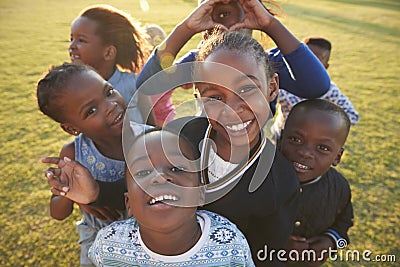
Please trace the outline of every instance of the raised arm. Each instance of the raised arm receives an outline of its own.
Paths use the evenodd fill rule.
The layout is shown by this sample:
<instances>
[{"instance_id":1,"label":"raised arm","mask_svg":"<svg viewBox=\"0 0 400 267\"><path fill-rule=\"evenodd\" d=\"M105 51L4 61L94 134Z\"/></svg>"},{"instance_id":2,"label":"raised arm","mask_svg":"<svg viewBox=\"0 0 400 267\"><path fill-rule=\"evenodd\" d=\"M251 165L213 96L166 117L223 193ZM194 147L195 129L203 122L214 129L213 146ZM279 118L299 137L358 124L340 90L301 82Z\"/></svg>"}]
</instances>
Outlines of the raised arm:
<instances>
[{"instance_id":1,"label":"raised arm","mask_svg":"<svg viewBox=\"0 0 400 267\"><path fill-rule=\"evenodd\" d=\"M288 91L298 96L306 98L313 98L321 96L329 90L330 84L330 78L324 67L307 46L303 44L276 18L257 0L253 0L247 1L243 0L239 0L243 8L245 15L243 22L236 24L229 29L248 28L263 31L274 41L278 48L269 53L270 60L276 63L277 71L279 76L280 88Z\"/></svg>"},{"instance_id":2,"label":"raised arm","mask_svg":"<svg viewBox=\"0 0 400 267\"><path fill-rule=\"evenodd\" d=\"M153 75L162 70L171 66L176 56L185 44L196 34L205 30L211 29L218 27L227 31L226 27L213 21L212 16L212 11L215 5L225 0L211 0L203 3L199 6L180 23L176 26L163 42L157 47L149 58L138 77L137 82L137 89L148 79Z\"/></svg>"}]
</instances>

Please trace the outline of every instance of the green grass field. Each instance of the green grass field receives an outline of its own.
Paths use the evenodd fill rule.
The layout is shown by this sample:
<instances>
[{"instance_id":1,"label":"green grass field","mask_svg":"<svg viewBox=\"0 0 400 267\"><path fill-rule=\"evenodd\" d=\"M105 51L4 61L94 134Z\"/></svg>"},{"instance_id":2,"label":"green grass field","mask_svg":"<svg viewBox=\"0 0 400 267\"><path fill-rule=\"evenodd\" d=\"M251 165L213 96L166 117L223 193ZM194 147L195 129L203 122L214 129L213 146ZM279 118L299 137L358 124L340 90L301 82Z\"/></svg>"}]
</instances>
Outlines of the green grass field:
<instances>
[{"instance_id":1,"label":"green grass field","mask_svg":"<svg viewBox=\"0 0 400 267\"><path fill-rule=\"evenodd\" d=\"M338 169L347 177L352 187L355 224L350 231L351 249L372 251L372 255L396 255L397 267L400 261L400 171L399 162L400 132L399 83L400 63L400 0L309 0L304 1L280 0L285 15L280 19L301 39L309 35L321 35L330 39L334 47L329 72L333 80L352 101L361 116L361 122L353 128L347 142L345 155ZM64 221L56 221L49 216L49 204L50 191L43 174L46 166L40 163L41 157L58 155L59 149L70 137L62 131L58 125L39 113L35 98L35 84L49 65L69 61L68 51L70 23L84 7L99 2L92 0L57 1L37 0L1 0L0 5L0 54L3 59L0 63L0 86L2 94L0 101L0 125L1 129L0 160L0 226L1 230L0 247L0 266L79 266L79 248L77 244L78 236L73 223L80 217L77 208L71 217ZM197 0L149 0L150 12L140 11L139 1L115 0L106 2L128 12L143 24L158 23L168 32L196 6ZM337 262L327 264L335 266L390 266L395 264L360 261ZM190 97L189 92L175 91L174 100L178 103ZM194 48L201 36L197 36L184 49ZM266 48L273 47L269 42Z\"/></svg>"}]
</instances>

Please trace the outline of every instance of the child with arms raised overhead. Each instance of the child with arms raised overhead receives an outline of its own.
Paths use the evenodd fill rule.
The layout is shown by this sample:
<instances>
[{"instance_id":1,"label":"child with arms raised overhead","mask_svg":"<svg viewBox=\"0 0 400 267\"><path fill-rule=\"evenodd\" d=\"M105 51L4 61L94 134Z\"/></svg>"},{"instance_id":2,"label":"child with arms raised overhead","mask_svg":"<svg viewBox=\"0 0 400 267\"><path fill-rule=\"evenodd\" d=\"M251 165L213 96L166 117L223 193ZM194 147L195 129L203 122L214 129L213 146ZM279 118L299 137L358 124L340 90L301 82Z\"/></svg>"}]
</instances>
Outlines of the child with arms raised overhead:
<instances>
[{"instance_id":1,"label":"child with arms raised overhead","mask_svg":"<svg viewBox=\"0 0 400 267\"><path fill-rule=\"evenodd\" d=\"M347 180L331 166L338 166L344 150L343 146L349 133L350 123L348 116L339 106L329 101L320 99L311 99L296 104L290 112L283 130L279 146L282 153L293 164L300 182L301 192L294 230L287 249L298 251L300 256L302 250L315 250L318 259L303 259L307 262L297 262L297 264L304 264L310 266L317 266L323 263L327 258L329 249L343 248L343 242L349 244L348 230L353 224L353 213L351 201L351 192Z\"/></svg>"},{"instance_id":2,"label":"child with arms raised overhead","mask_svg":"<svg viewBox=\"0 0 400 267\"><path fill-rule=\"evenodd\" d=\"M328 100L339 105L347 114L349 118L352 125L358 124L360 118L358 113L349 99L340 90L335 83L331 81L330 87L328 91L323 95L318 98ZM278 110L274 127L278 135L284 124L289 112L294 105L301 101L305 100L305 99L292 94L289 92L284 90L280 90L278 100L280 107ZM321 62L327 70L329 66L329 61L332 47L330 42L326 39L322 37L308 37L304 39L304 42L309 48L317 57Z\"/></svg>"},{"instance_id":3,"label":"child with arms raised overhead","mask_svg":"<svg viewBox=\"0 0 400 267\"><path fill-rule=\"evenodd\" d=\"M71 24L71 39L69 49L70 58L73 63L81 63L86 64L92 67L122 95L127 106L132 97L134 97L130 104L132 106L130 115L134 121L141 123L147 122L151 124L155 125L155 121L151 109L151 101L149 97L136 93L136 75L141 69L150 52L151 46L144 37L140 27L134 23L129 15L122 11L108 5L95 5L84 9L76 19Z\"/></svg>"},{"instance_id":4,"label":"child with arms raised overhead","mask_svg":"<svg viewBox=\"0 0 400 267\"><path fill-rule=\"evenodd\" d=\"M122 148L122 130L123 118L126 108L124 100L120 94L93 69L86 65L64 63L60 66L54 67L37 83L37 98L39 107L41 111L55 121L59 123L62 129L75 137L74 141L65 144L61 150L59 158L46 158L41 161L45 163L53 163L63 167L67 161L74 160L81 162L90 172L96 181L107 183L107 187L121 187L120 192L125 190L123 181L125 164ZM98 203L97 207L87 204L96 200L99 190L98 184L91 181L87 182L77 179L69 181L60 178L58 169L50 168L45 172L53 194L50 203L50 213L53 218L60 220L67 218L73 212L73 204L77 203L80 207L84 218L76 225L80 236L81 252L81 266L93 266L87 256L87 252L99 229L117 219L125 218L123 194L115 195L111 198L105 199L104 204ZM86 188L75 194L73 190L69 192L70 187L75 188ZM59 184L64 184L60 188Z\"/></svg>"},{"instance_id":5,"label":"child with arms raised overhead","mask_svg":"<svg viewBox=\"0 0 400 267\"><path fill-rule=\"evenodd\" d=\"M270 251L284 249L290 237L295 219L296 199L299 193L298 181L293 168L266 137L263 128L271 117L269 102L276 98L278 91L278 78L272 69L268 57L263 48L256 40L242 33L233 31L210 36L201 46L195 68L196 72L194 81L202 101L207 118L201 117L182 117L171 122L166 126L180 128L195 144L200 149L202 157L201 166L203 180L206 184L206 203L203 208L223 215L237 225L247 238L256 265L284 265L273 255L264 258L262 254L266 245ZM179 27L166 40L166 49L175 44L172 40L187 27L186 23L190 25L201 25L203 19L208 22L201 12L198 18L200 22L194 20L195 12L182 23L183 29ZM142 86L145 92L147 86L153 88L151 80ZM172 74L180 75L178 66L177 71ZM164 83L158 83L161 88Z\"/></svg>"},{"instance_id":6,"label":"child with arms raised overhead","mask_svg":"<svg viewBox=\"0 0 400 267\"><path fill-rule=\"evenodd\" d=\"M140 87L144 81L154 74L169 66L172 60L191 37L202 31L205 40L216 27L220 30L237 30L245 33L251 36L252 30L258 30L267 34L275 43L278 47L265 52L269 60L276 68L278 76L280 88L302 97L313 98L323 95L329 88L330 79L326 71L322 65L307 47L303 44L273 15L272 11L263 6L262 1L254 0L249 1L239 0L228 1L220 0L212 0L210 1L199 1L200 5L191 15L192 22L188 23L179 23L173 31L175 39L169 38L172 44L165 43L159 46L155 53L150 57L143 71L139 76L137 82L137 86ZM194 61L198 53L198 49L189 52L180 59L176 63L182 63ZM275 112L276 98L271 104L272 111Z\"/></svg>"},{"instance_id":7,"label":"child with arms raised overhead","mask_svg":"<svg viewBox=\"0 0 400 267\"><path fill-rule=\"evenodd\" d=\"M199 204L203 201L204 193L200 186L200 176L198 164L199 152L184 136L167 129L154 128L134 139L133 143L128 146L133 153L128 152L126 178L128 190L126 194L126 205L129 215L134 216L126 220L116 222L100 230L93 245L89 251L89 256L97 266L213 266L254 266L246 239L236 226L224 217L208 211L196 211Z\"/></svg>"}]
</instances>

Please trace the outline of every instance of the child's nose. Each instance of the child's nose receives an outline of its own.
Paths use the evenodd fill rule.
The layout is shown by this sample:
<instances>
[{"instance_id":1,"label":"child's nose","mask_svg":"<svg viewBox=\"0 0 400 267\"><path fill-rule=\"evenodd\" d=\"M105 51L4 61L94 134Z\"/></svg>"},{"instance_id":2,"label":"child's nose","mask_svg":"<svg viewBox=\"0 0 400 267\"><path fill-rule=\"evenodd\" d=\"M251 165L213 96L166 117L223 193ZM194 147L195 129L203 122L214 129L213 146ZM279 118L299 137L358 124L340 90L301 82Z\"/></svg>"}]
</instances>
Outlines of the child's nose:
<instances>
[{"instance_id":1,"label":"child's nose","mask_svg":"<svg viewBox=\"0 0 400 267\"><path fill-rule=\"evenodd\" d=\"M169 176L162 172L155 171L155 172L152 178L151 183L156 184L163 184L167 182L172 182L173 179Z\"/></svg>"},{"instance_id":2,"label":"child's nose","mask_svg":"<svg viewBox=\"0 0 400 267\"><path fill-rule=\"evenodd\" d=\"M74 39L72 39L71 41L70 39L69 49L76 48L76 44Z\"/></svg>"},{"instance_id":3,"label":"child's nose","mask_svg":"<svg viewBox=\"0 0 400 267\"><path fill-rule=\"evenodd\" d=\"M224 107L224 112L227 113L234 113L236 114L241 112L242 111L243 111L245 103L242 98L236 95L232 95L231 97L227 98L226 104Z\"/></svg>"},{"instance_id":4,"label":"child's nose","mask_svg":"<svg viewBox=\"0 0 400 267\"><path fill-rule=\"evenodd\" d=\"M107 115L110 115L116 108L118 104L117 102L113 101L109 101L108 104L107 109L106 113L107 111Z\"/></svg>"},{"instance_id":5,"label":"child's nose","mask_svg":"<svg viewBox=\"0 0 400 267\"><path fill-rule=\"evenodd\" d=\"M302 147L298 149L298 153L304 158L312 158L313 156L313 154L312 149L306 146L302 146Z\"/></svg>"}]
</instances>

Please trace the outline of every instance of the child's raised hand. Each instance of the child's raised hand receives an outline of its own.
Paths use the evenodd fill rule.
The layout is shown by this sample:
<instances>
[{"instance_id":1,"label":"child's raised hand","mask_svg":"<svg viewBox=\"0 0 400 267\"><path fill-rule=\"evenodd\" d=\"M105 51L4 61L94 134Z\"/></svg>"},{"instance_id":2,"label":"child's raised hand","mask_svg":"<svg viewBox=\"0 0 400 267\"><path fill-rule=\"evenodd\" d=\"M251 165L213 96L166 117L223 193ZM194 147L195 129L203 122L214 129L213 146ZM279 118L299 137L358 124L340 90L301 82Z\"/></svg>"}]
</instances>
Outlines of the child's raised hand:
<instances>
[{"instance_id":1,"label":"child's raised hand","mask_svg":"<svg viewBox=\"0 0 400 267\"><path fill-rule=\"evenodd\" d=\"M206 30L210 30L218 27L223 30L227 31L228 30L225 26L214 21L212 17L212 13L215 5L219 3L227 2L227 0L210 0L204 2L199 6L185 19L185 23L188 28L192 31L197 32L195 33L201 32Z\"/></svg>"},{"instance_id":2,"label":"child's raised hand","mask_svg":"<svg viewBox=\"0 0 400 267\"><path fill-rule=\"evenodd\" d=\"M259 0L238 0L242 7L244 12L244 17L243 21L235 24L228 29L231 31L236 30L241 28L245 28L249 29L266 31L268 27L274 20L274 16L270 13L268 11L262 4Z\"/></svg>"},{"instance_id":3,"label":"child's raised hand","mask_svg":"<svg viewBox=\"0 0 400 267\"><path fill-rule=\"evenodd\" d=\"M311 266L319 266L325 262L329 256L329 248L335 248L335 244L331 238L325 235L318 235L320 236L315 236L308 239L308 241L310 245L310 249L314 250L316 253L318 261L314 262L313 265L308 265Z\"/></svg>"},{"instance_id":4,"label":"child's raised hand","mask_svg":"<svg viewBox=\"0 0 400 267\"><path fill-rule=\"evenodd\" d=\"M90 173L89 170L77 162L65 157L62 159L55 157L47 157L41 160L44 163L57 164L59 168L48 168L45 173L48 183L51 187L51 191L54 195L63 196L77 203L86 204L96 201L99 193L99 186Z\"/></svg>"}]
</instances>

